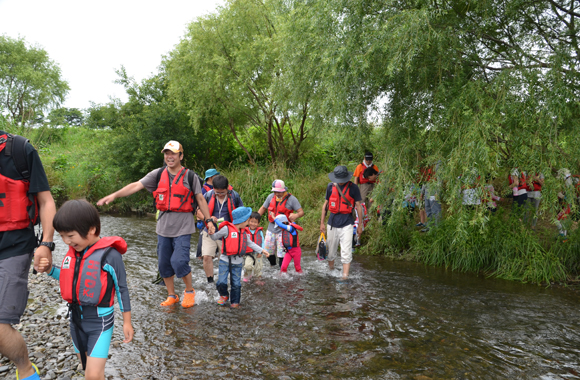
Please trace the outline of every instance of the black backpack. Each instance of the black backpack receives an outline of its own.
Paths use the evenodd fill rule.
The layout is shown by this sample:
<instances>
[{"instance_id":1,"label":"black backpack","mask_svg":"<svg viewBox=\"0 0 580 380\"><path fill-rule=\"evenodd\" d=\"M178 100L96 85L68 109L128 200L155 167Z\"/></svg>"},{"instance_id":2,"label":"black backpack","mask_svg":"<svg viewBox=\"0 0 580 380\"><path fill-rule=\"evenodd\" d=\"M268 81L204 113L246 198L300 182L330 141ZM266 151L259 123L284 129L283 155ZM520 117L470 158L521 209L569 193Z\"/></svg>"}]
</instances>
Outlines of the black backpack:
<instances>
[{"instance_id":1,"label":"black backpack","mask_svg":"<svg viewBox=\"0 0 580 380\"><path fill-rule=\"evenodd\" d=\"M6 145L3 151L6 156L12 156L15 166L17 170L22 177L27 180L30 178L30 173L28 169L28 164L26 152L26 144L30 141L24 137L7 133Z\"/></svg>"}]
</instances>

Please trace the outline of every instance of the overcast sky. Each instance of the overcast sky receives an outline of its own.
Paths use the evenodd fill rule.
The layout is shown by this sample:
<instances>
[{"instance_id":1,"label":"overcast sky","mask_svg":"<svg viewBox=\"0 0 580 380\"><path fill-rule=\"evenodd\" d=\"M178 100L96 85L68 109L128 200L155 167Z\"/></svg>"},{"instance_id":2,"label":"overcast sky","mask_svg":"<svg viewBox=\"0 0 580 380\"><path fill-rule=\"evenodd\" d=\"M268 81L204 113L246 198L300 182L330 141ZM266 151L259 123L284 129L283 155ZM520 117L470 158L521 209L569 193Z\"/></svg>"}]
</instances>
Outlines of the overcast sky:
<instances>
[{"instance_id":1,"label":"overcast sky","mask_svg":"<svg viewBox=\"0 0 580 380\"><path fill-rule=\"evenodd\" d=\"M172 50L186 31L187 24L198 17L215 11L218 5L224 4L222 0L169 0L165 1L135 0L108 0L92 1L70 0L0 0L0 35L6 35L13 38L24 37L29 44L38 44L48 52L50 58L59 64L64 78L69 83L70 91L63 106L71 108L88 108L91 101L98 104L108 102L111 96L126 101L126 95L122 86L112 83L117 77L114 71L124 65L129 75L139 81L157 72L162 56Z\"/></svg>"}]
</instances>

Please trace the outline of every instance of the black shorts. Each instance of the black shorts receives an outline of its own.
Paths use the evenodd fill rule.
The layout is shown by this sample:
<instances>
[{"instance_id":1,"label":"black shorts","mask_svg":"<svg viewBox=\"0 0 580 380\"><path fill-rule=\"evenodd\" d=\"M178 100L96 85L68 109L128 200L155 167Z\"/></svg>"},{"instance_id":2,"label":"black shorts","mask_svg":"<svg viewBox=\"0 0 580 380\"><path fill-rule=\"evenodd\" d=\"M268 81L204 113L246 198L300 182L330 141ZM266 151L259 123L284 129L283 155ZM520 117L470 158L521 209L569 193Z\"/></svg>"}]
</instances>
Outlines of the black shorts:
<instances>
[{"instance_id":1,"label":"black shorts","mask_svg":"<svg viewBox=\"0 0 580 380\"><path fill-rule=\"evenodd\" d=\"M0 323L5 324L16 324L20 323L20 319L23 314L27 304L29 292L28 291L28 277L33 254L34 253L30 253L0 260Z\"/></svg>"}]
</instances>

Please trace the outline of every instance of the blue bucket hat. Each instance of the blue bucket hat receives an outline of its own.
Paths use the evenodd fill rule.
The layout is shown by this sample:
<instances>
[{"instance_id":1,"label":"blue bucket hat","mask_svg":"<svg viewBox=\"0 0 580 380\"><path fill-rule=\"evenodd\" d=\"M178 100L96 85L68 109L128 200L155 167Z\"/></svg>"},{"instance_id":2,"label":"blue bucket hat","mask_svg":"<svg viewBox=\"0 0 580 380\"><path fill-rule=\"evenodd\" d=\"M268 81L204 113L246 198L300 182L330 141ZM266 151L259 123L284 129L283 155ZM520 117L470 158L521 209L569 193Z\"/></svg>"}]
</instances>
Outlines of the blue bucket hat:
<instances>
[{"instance_id":1,"label":"blue bucket hat","mask_svg":"<svg viewBox=\"0 0 580 380\"><path fill-rule=\"evenodd\" d=\"M252 208L248 207L241 207L234 209L232 212L233 221L231 222L234 224L239 224L244 222L249 219L250 216L252 212Z\"/></svg>"},{"instance_id":2,"label":"blue bucket hat","mask_svg":"<svg viewBox=\"0 0 580 380\"><path fill-rule=\"evenodd\" d=\"M209 179L208 178L221 174L215 169L214 168L206 170L205 175L204 181L205 180Z\"/></svg>"}]
</instances>

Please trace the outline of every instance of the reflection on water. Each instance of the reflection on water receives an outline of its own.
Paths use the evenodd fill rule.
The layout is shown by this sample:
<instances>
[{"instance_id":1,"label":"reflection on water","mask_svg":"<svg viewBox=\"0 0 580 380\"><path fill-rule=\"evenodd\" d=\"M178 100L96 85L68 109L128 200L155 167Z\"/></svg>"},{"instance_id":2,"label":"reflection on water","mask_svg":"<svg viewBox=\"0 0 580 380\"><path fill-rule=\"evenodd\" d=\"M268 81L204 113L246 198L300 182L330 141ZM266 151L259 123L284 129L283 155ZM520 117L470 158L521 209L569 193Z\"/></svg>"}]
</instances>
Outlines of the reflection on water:
<instances>
[{"instance_id":1,"label":"reflection on water","mask_svg":"<svg viewBox=\"0 0 580 380\"><path fill-rule=\"evenodd\" d=\"M292 263L288 275L281 277L276 269L265 268L265 286L243 283L241 306L238 310L216 306L218 295L214 285L207 284L200 260L192 258L196 306L184 310L179 304L165 309L158 305L166 296L165 287L151 284L156 275L156 247L155 222L151 219L103 216L102 235L119 235L126 239L130 250L124 255L132 301L135 336L134 343L113 346L106 372L109 377L130 379L143 378L163 379L220 378L253 379L504 379L580 379L580 316L578 294L572 290L547 288L448 272L414 263L396 262L376 257L355 257L351 270L352 278L348 284L339 283L339 271L330 272L324 262L318 262L313 252L306 249L303 254L303 275L294 274ZM59 240L55 257L62 258L67 248ZM122 328L115 328L114 342L122 340ZM183 291L183 283L176 281L178 293ZM195 257L195 241L191 250Z\"/></svg>"}]
</instances>

